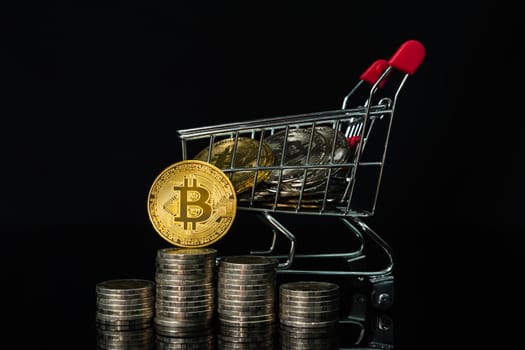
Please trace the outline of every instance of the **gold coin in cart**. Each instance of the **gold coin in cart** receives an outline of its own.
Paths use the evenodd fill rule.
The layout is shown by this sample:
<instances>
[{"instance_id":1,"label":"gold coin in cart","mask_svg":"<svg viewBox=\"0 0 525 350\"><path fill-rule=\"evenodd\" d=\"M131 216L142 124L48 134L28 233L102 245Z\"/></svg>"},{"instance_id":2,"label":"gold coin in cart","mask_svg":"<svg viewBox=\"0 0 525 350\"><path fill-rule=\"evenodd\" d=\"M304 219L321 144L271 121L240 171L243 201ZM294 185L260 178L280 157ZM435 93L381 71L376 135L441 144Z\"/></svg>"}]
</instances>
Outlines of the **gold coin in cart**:
<instances>
[{"instance_id":1,"label":"gold coin in cart","mask_svg":"<svg viewBox=\"0 0 525 350\"><path fill-rule=\"evenodd\" d=\"M236 195L234 186L226 174L212 164L198 160L184 160L171 165L163 170L156 178L149 191L147 207L150 220L158 234L167 241L177 246L191 248L208 246L222 238L229 230L233 224L236 213Z\"/></svg>"},{"instance_id":2,"label":"gold coin in cart","mask_svg":"<svg viewBox=\"0 0 525 350\"><path fill-rule=\"evenodd\" d=\"M237 139L231 138L221 140L214 143L210 155L210 148L207 147L199 152L193 159L204 161L208 161L212 164L220 168L225 170L232 167L232 159L235 155L233 166L238 169L245 168L253 168L271 166L274 164L274 156L273 151L267 143L261 143L254 139L247 137L238 137ZM256 175L255 170L235 170L231 176L231 180L238 194L253 187L254 185L266 180L271 174L271 170L258 170Z\"/></svg>"}]
</instances>

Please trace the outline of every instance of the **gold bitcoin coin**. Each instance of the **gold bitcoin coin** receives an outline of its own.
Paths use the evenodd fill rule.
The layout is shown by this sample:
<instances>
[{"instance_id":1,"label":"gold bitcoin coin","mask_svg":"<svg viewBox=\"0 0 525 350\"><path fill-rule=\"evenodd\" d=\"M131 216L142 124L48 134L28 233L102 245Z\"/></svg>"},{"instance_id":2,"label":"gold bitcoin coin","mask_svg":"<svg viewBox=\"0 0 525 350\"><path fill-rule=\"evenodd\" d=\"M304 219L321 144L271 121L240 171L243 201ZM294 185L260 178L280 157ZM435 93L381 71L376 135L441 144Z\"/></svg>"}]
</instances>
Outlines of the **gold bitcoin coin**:
<instances>
[{"instance_id":1,"label":"gold bitcoin coin","mask_svg":"<svg viewBox=\"0 0 525 350\"><path fill-rule=\"evenodd\" d=\"M236 169L232 173L230 178L235 188L236 193L240 193L265 180L270 176L271 170L259 170L256 175L254 170L246 171L238 169L243 168L254 168L274 165L274 157L273 152L268 144L263 143L261 148L259 162L258 157L260 145L259 141L246 137L237 137L237 146L235 149L235 138L224 139L216 142L212 145L211 156L208 146L197 154L193 159L204 161L208 161L212 164L224 170L231 168L233 155L235 154L234 166Z\"/></svg>"},{"instance_id":2,"label":"gold bitcoin coin","mask_svg":"<svg viewBox=\"0 0 525 350\"><path fill-rule=\"evenodd\" d=\"M212 164L198 160L183 160L172 165L163 170L157 177L150 188L147 207L150 220L158 234L163 238L174 245L182 247L202 247L210 245L223 237L232 226L236 212L236 195L234 186L226 174Z\"/></svg>"}]
</instances>

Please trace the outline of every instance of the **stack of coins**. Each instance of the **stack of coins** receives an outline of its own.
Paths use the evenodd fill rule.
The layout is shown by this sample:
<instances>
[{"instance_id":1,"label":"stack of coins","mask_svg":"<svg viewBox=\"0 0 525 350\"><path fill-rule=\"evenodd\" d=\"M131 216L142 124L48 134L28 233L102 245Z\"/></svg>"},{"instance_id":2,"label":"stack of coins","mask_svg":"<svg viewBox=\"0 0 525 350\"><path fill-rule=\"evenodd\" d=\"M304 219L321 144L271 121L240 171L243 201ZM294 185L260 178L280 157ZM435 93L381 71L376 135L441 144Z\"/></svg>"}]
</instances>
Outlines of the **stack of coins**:
<instances>
[{"instance_id":1,"label":"stack of coins","mask_svg":"<svg viewBox=\"0 0 525 350\"><path fill-rule=\"evenodd\" d=\"M279 288L279 302L280 344L282 350L301 349L339 349L339 340L337 335L340 313L340 303L339 286L333 283L316 281L298 281L281 284Z\"/></svg>"},{"instance_id":2,"label":"stack of coins","mask_svg":"<svg viewBox=\"0 0 525 350\"><path fill-rule=\"evenodd\" d=\"M154 315L155 285L153 281L138 279L120 279L100 282L96 286L96 323L97 335L96 339L97 347L103 349L131 348L136 349L152 349L154 345L154 334L152 324L152 319Z\"/></svg>"},{"instance_id":3,"label":"stack of coins","mask_svg":"<svg viewBox=\"0 0 525 350\"><path fill-rule=\"evenodd\" d=\"M202 338L212 334L212 329L215 310L215 273L217 250L210 248L179 248L173 247L158 250L156 258L156 272L155 276L156 288L155 316L153 321L157 336L157 345L166 348L166 344L180 344L180 339L171 339L170 342L166 341L167 337L178 338L188 338L195 337L200 339L184 340L200 342Z\"/></svg>"},{"instance_id":4,"label":"stack of coins","mask_svg":"<svg viewBox=\"0 0 525 350\"><path fill-rule=\"evenodd\" d=\"M218 275L217 300L217 314L218 326L217 343L219 349L274 349L274 339L276 315L275 307L276 293L276 270L278 263L277 259L266 257L249 255L224 257L220 262Z\"/></svg>"}]
</instances>

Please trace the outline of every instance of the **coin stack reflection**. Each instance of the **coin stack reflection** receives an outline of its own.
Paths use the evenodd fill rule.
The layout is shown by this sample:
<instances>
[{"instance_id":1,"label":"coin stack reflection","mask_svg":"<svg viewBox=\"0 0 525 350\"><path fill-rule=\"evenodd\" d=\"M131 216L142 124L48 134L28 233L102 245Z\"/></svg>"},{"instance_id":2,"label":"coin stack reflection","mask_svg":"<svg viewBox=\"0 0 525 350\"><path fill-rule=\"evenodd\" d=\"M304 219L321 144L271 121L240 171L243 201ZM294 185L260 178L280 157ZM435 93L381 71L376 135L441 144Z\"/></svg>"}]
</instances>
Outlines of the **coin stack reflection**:
<instances>
[{"instance_id":1,"label":"coin stack reflection","mask_svg":"<svg viewBox=\"0 0 525 350\"><path fill-rule=\"evenodd\" d=\"M210 333L211 334L207 334L196 336L186 336L182 337L164 336L160 334L156 334L156 350L215 350L215 340L214 335Z\"/></svg>"},{"instance_id":2,"label":"coin stack reflection","mask_svg":"<svg viewBox=\"0 0 525 350\"><path fill-rule=\"evenodd\" d=\"M154 314L155 286L153 281L138 279L120 279L100 282L96 286L96 324L97 334L96 339L97 347L101 349L154 349L154 334L152 324L152 319Z\"/></svg>"},{"instance_id":3,"label":"coin stack reflection","mask_svg":"<svg viewBox=\"0 0 525 350\"><path fill-rule=\"evenodd\" d=\"M157 347L164 349L174 349L192 343L200 344L204 342L207 347L199 347L199 349L211 349L212 343L209 339L212 334L212 328L215 311L215 273L217 250L209 248L181 248L172 247L157 250L155 279L156 285L156 295L154 324L157 336Z\"/></svg>"},{"instance_id":4,"label":"coin stack reflection","mask_svg":"<svg viewBox=\"0 0 525 350\"><path fill-rule=\"evenodd\" d=\"M340 310L340 293L338 285L330 282L306 281L282 283L279 288L279 302L280 344L282 350L303 349L339 349L339 340L337 334Z\"/></svg>"},{"instance_id":5,"label":"coin stack reflection","mask_svg":"<svg viewBox=\"0 0 525 350\"><path fill-rule=\"evenodd\" d=\"M217 344L219 349L274 349L274 335L276 316L275 308L276 292L276 269L279 262L273 258L250 255L243 256L227 256L220 261L217 282L217 319L218 323Z\"/></svg>"}]
</instances>

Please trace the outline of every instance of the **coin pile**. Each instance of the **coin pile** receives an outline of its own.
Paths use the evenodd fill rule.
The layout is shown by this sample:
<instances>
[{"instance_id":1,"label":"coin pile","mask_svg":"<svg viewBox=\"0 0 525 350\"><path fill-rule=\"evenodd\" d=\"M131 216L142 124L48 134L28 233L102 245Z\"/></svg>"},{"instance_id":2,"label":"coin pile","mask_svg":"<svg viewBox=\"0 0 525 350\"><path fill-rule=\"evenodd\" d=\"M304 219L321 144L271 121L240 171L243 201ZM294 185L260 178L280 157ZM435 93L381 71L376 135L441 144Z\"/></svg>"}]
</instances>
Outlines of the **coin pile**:
<instances>
[{"instance_id":1,"label":"coin pile","mask_svg":"<svg viewBox=\"0 0 525 350\"><path fill-rule=\"evenodd\" d=\"M270 146L278 163L284 166L301 166L308 165L309 169L292 168L279 170L274 170L266 182L272 186L267 189L273 192L280 190L280 196L296 196L302 187L305 192L317 191L325 183L329 168L315 168L316 165L345 162L349 153L348 143L344 135L331 127L318 126L314 128L302 128L283 130L265 138L265 142Z\"/></svg>"},{"instance_id":2,"label":"coin pile","mask_svg":"<svg viewBox=\"0 0 525 350\"><path fill-rule=\"evenodd\" d=\"M226 169L231 167L240 168L250 168L270 166L274 164L274 156L272 150L269 145L247 137L238 137L237 139L233 138L224 139L213 143L210 153L210 147L207 147L197 154L194 159L208 162L222 169ZM252 187L254 183L257 184L265 180L269 177L271 172L267 170L263 170L256 172L252 170L239 170L232 173L231 180L237 193L241 193Z\"/></svg>"},{"instance_id":3,"label":"coin pile","mask_svg":"<svg viewBox=\"0 0 525 350\"><path fill-rule=\"evenodd\" d=\"M259 205L297 208L300 199L301 208L319 208L320 204L336 205L342 199L348 184L348 174L350 168L344 165L354 157L357 144L351 143L342 132L330 126L324 125L320 125L313 127L308 127L280 130L264 138L263 144L268 146L271 150L275 160L273 165L280 168L272 170L265 180L255 184L255 191L246 191L236 196L240 203L255 202ZM254 184L253 179L250 184Z\"/></svg>"},{"instance_id":4,"label":"coin pile","mask_svg":"<svg viewBox=\"0 0 525 350\"><path fill-rule=\"evenodd\" d=\"M217 250L210 248L183 248L171 247L159 249L156 256L156 270L155 274L156 290L155 315L153 321L157 335L161 336L157 341L164 344L169 343L166 337L180 338L191 337L196 337L195 342L200 343L203 337L207 338L212 332L212 326L215 309L215 273ZM181 340L172 339L171 345Z\"/></svg>"},{"instance_id":5,"label":"coin pile","mask_svg":"<svg viewBox=\"0 0 525 350\"><path fill-rule=\"evenodd\" d=\"M279 289L279 302L280 344L282 350L301 349L339 349L339 344L337 334L340 310L340 303L339 286L335 283L316 281L299 281L280 284Z\"/></svg>"},{"instance_id":6,"label":"coin pile","mask_svg":"<svg viewBox=\"0 0 525 350\"><path fill-rule=\"evenodd\" d=\"M96 325L97 333L96 342L98 347L102 349L120 349L124 348L145 349L152 349L154 342L154 334L152 326L152 320L154 313L155 285L153 281L138 279L118 279L100 282L96 286Z\"/></svg>"},{"instance_id":7,"label":"coin pile","mask_svg":"<svg viewBox=\"0 0 525 350\"><path fill-rule=\"evenodd\" d=\"M219 266L217 292L217 314L218 326L217 343L219 349L274 349L274 335L276 316L275 308L276 294L276 270L278 263L277 259L266 257L250 255L230 256L221 259Z\"/></svg>"}]
</instances>

